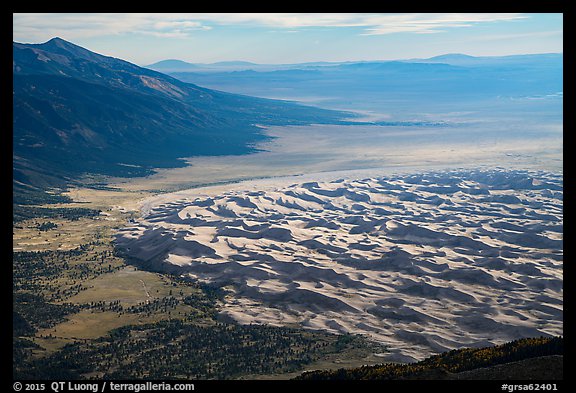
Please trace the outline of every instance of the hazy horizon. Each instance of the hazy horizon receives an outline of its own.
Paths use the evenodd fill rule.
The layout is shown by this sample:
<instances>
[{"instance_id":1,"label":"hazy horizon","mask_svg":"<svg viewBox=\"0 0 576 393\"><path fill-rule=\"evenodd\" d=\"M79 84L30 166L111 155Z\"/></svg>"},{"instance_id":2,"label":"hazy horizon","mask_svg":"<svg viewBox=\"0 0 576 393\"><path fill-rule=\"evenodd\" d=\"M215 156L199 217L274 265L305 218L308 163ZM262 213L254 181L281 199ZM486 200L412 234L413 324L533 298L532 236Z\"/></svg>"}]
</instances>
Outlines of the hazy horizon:
<instances>
[{"instance_id":1,"label":"hazy horizon","mask_svg":"<svg viewBox=\"0 0 576 393\"><path fill-rule=\"evenodd\" d=\"M322 61L322 60L297 63L259 63L238 59L219 60L219 61L209 63L185 61L178 58L170 58L162 59L152 63L146 64L137 64L140 66L145 67L150 65L154 65L158 63L171 61L182 62L195 65L210 65L230 63L241 63L259 65L281 66L282 65L296 65L322 63L332 64L349 63L378 62L408 61L413 60L424 60L436 58L444 56L466 56L478 58L489 57L505 57L520 56L543 55L563 55L563 52L546 52L544 53L530 53L506 55L496 55L492 56L488 55L484 56L475 56L464 53L444 53L424 58L409 58L387 59L374 59L370 60L358 59L353 59L342 61Z\"/></svg>"}]
</instances>

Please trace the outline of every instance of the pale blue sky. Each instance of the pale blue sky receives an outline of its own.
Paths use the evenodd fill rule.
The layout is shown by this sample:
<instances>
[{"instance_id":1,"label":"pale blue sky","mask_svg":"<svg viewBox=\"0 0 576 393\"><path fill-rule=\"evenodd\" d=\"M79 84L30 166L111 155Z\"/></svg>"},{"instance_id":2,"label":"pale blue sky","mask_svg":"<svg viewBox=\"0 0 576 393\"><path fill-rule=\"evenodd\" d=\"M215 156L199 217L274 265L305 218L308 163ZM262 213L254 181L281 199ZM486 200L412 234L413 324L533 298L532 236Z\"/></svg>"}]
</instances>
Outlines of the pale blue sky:
<instances>
[{"instance_id":1,"label":"pale blue sky","mask_svg":"<svg viewBox=\"0 0 576 393\"><path fill-rule=\"evenodd\" d=\"M563 15L556 13L543 14L509 13L461 13L457 14L413 13L396 14L374 13L271 14L267 13L245 14L241 13L191 14L162 13L158 14L47 14L26 13L13 15L13 39L18 42L39 43L57 36L99 53L124 59L143 66L164 59L177 59L197 63L237 60L274 64L319 61L385 60L429 57L449 53L461 53L478 56L563 52Z\"/></svg>"}]
</instances>

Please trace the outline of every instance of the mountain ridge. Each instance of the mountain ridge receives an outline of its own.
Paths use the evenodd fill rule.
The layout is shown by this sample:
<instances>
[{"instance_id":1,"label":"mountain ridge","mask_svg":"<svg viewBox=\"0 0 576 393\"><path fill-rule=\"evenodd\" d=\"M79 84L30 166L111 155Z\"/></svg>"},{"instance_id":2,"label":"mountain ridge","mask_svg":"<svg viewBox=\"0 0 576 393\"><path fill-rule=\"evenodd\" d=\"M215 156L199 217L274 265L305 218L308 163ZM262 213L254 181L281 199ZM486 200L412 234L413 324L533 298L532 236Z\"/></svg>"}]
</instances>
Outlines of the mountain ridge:
<instances>
[{"instance_id":1,"label":"mountain ridge","mask_svg":"<svg viewBox=\"0 0 576 393\"><path fill-rule=\"evenodd\" d=\"M59 38L55 38L42 44L24 44L13 42L13 186L16 193L25 186L42 190L49 186L63 187L86 173L120 176L140 176L152 173L155 168L184 166L181 158L202 155L246 154L254 151L253 144L266 138L257 124L279 125L337 121L344 113L303 106L283 101L255 98L207 89L119 59L98 54Z\"/></svg>"},{"instance_id":2,"label":"mountain ridge","mask_svg":"<svg viewBox=\"0 0 576 393\"><path fill-rule=\"evenodd\" d=\"M414 380L462 379L467 380L490 379L517 380L551 380L562 379L563 369L563 336L541 337L523 338L490 347L457 349L433 356L416 363L386 363L379 365L347 369L310 371L306 372L293 379L302 380ZM526 372L529 367L531 374Z\"/></svg>"}]
</instances>

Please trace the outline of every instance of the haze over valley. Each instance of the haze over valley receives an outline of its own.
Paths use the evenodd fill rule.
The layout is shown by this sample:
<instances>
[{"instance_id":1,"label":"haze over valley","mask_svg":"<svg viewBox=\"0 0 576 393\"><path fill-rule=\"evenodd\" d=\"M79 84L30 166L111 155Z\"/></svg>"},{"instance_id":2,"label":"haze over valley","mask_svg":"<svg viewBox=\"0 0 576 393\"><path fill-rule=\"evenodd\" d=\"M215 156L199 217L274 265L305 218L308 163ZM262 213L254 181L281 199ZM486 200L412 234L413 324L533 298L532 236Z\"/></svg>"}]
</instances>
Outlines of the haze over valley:
<instances>
[{"instance_id":1,"label":"haze over valley","mask_svg":"<svg viewBox=\"0 0 576 393\"><path fill-rule=\"evenodd\" d=\"M178 61L178 71L174 73L174 62L161 62L149 66L183 80L237 93L296 101L302 104L342 111L339 123L318 125L261 127L261 132L270 138L255 143L256 154L229 156L223 159L205 156L188 158L189 167L160 172L146 180L154 182L159 189L178 189L184 184L194 185L259 177L291 175L339 170L378 168L384 172L438 168L497 166L557 170L562 168L563 127L562 54L545 54L528 56L482 57L451 55L405 61L270 65L235 62L211 65L194 65ZM142 189L137 183L131 182L130 188ZM318 97L319 90L326 96Z\"/></svg>"}]
</instances>

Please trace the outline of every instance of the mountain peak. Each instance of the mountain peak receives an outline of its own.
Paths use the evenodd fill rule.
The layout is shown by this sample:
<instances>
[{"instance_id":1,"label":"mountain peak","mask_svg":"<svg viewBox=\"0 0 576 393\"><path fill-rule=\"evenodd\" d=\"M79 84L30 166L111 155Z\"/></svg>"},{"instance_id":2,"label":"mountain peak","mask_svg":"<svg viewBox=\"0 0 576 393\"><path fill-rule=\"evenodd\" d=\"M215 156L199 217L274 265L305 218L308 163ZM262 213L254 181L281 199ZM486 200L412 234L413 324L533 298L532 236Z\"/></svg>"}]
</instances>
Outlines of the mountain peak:
<instances>
[{"instance_id":1,"label":"mountain peak","mask_svg":"<svg viewBox=\"0 0 576 393\"><path fill-rule=\"evenodd\" d=\"M41 44L34 45L36 48L61 55L68 56L72 55L74 57L82 58L94 61L102 60L107 57L88 50L82 47L58 37L55 37Z\"/></svg>"},{"instance_id":2,"label":"mountain peak","mask_svg":"<svg viewBox=\"0 0 576 393\"><path fill-rule=\"evenodd\" d=\"M187 95L184 90L188 92L193 90L193 85L189 85L183 90L180 82L170 77L151 70L145 69L125 61L96 53L58 37L55 37L41 44L22 44L14 43L14 72L22 74L45 74L71 77L97 84L115 88L120 88L172 97Z\"/></svg>"},{"instance_id":3,"label":"mountain peak","mask_svg":"<svg viewBox=\"0 0 576 393\"><path fill-rule=\"evenodd\" d=\"M76 45L69 42L59 37L55 37L44 43L46 44L50 43L57 44L67 44L76 46Z\"/></svg>"},{"instance_id":4,"label":"mountain peak","mask_svg":"<svg viewBox=\"0 0 576 393\"><path fill-rule=\"evenodd\" d=\"M36 44L35 46L42 49L49 49L53 50L58 48L70 51L72 50L74 51L81 50L89 52L89 51L77 45L63 39L59 37L55 37L45 42L40 44Z\"/></svg>"},{"instance_id":5,"label":"mountain peak","mask_svg":"<svg viewBox=\"0 0 576 393\"><path fill-rule=\"evenodd\" d=\"M198 65L180 60L176 59L169 59L165 60L162 60L144 67L161 72L177 72L188 71L193 70L191 71L196 71L196 69L200 68Z\"/></svg>"},{"instance_id":6,"label":"mountain peak","mask_svg":"<svg viewBox=\"0 0 576 393\"><path fill-rule=\"evenodd\" d=\"M432 57L429 59L442 59L446 58L459 59L470 59L475 57L473 56L460 53L447 53L449 54L445 54Z\"/></svg>"}]
</instances>

